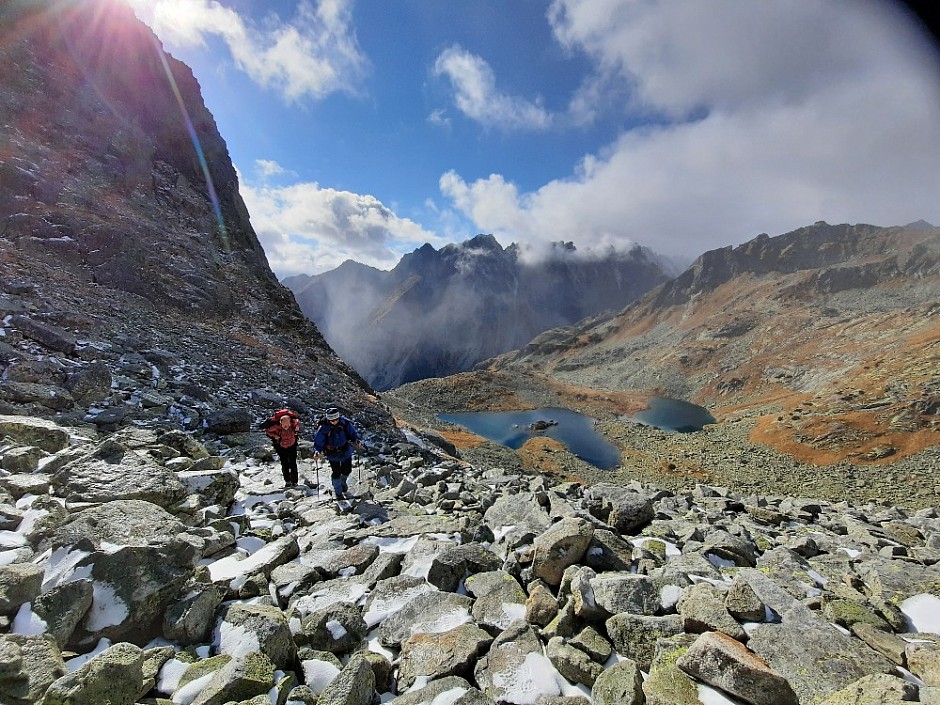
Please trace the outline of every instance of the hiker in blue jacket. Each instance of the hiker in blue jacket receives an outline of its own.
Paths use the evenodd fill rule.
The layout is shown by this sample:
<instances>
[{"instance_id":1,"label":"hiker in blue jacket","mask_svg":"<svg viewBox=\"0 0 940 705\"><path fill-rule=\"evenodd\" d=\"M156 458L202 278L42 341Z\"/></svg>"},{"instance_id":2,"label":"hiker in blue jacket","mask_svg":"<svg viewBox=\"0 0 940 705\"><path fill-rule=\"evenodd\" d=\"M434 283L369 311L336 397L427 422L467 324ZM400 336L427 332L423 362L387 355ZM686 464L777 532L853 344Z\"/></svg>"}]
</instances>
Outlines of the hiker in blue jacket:
<instances>
[{"instance_id":1,"label":"hiker in blue jacket","mask_svg":"<svg viewBox=\"0 0 940 705\"><path fill-rule=\"evenodd\" d=\"M337 499L345 499L349 493L347 481L352 469L353 448L362 450L362 444L353 423L345 417L335 408L330 408L320 422L313 441L315 451L319 454L323 454L329 462L331 469L331 482Z\"/></svg>"}]
</instances>

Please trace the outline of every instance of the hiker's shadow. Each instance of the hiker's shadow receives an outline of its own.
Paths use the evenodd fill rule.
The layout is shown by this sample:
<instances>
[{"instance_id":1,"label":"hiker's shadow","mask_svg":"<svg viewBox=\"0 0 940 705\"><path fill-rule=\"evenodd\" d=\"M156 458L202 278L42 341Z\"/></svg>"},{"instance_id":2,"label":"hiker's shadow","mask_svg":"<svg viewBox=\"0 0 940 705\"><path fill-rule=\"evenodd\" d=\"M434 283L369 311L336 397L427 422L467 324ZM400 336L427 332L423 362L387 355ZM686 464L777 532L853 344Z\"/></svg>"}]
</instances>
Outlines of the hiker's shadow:
<instances>
[{"instance_id":1,"label":"hiker's shadow","mask_svg":"<svg viewBox=\"0 0 940 705\"><path fill-rule=\"evenodd\" d=\"M388 522L390 518L385 507L371 499L363 499L351 510L359 517L362 522L375 524Z\"/></svg>"}]
</instances>

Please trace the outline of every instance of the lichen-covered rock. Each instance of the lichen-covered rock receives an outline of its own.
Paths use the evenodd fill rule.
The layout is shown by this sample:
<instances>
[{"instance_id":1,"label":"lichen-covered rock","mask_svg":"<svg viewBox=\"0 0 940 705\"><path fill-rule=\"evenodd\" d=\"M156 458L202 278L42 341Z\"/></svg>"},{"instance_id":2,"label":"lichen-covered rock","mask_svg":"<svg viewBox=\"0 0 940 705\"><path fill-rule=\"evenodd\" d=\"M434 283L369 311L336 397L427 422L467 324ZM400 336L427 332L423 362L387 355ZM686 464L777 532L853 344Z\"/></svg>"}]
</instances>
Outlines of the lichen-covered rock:
<instances>
[{"instance_id":1,"label":"lichen-covered rock","mask_svg":"<svg viewBox=\"0 0 940 705\"><path fill-rule=\"evenodd\" d=\"M132 705L148 690L143 668L145 657L143 650L129 643L118 643L92 658L78 669L58 679L50 685L42 700L40 705L97 705L105 703L109 705Z\"/></svg>"},{"instance_id":2,"label":"lichen-covered rock","mask_svg":"<svg viewBox=\"0 0 940 705\"><path fill-rule=\"evenodd\" d=\"M36 565L20 563L0 567L0 615L14 615L23 603L31 602L40 593L44 569Z\"/></svg>"},{"instance_id":3,"label":"lichen-covered rock","mask_svg":"<svg viewBox=\"0 0 940 705\"><path fill-rule=\"evenodd\" d=\"M50 635L29 635L5 634L0 636L0 654L4 655L5 666L0 669L0 691L4 696L4 705L36 705L51 684L67 673L67 668L55 640Z\"/></svg>"},{"instance_id":4,"label":"lichen-covered rock","mask_svg":"<svg viewBox=\"0 0 940 705\"><path fill-rule=\"evenodd\" d=\"M641 705L644 701L642 686L642 675L638 666L633 660L626 659L603 671L594 682L591 693L593 705Z\"/></svg>"}]
</instances>

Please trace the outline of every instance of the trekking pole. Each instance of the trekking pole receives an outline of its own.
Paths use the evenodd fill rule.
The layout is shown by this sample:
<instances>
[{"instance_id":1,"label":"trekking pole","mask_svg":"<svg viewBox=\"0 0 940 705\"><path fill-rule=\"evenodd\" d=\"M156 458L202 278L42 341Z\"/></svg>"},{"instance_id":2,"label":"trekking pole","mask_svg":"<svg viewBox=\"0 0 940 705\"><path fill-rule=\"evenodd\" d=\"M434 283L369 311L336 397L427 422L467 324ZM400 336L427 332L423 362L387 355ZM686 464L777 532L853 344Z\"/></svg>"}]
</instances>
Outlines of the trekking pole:
<instances>
[{"instance_id":1,"label":"trekking pole","mask_svg":"<svg viewBox=\"0 0 940 705\"><path fill-rule=\"evenodd\" d=\"M318 454L314 454L314 459L316 478L316 498L319 499L319 492L320 488L319 477L319 459Z\"/></svg>"}]
</instances>

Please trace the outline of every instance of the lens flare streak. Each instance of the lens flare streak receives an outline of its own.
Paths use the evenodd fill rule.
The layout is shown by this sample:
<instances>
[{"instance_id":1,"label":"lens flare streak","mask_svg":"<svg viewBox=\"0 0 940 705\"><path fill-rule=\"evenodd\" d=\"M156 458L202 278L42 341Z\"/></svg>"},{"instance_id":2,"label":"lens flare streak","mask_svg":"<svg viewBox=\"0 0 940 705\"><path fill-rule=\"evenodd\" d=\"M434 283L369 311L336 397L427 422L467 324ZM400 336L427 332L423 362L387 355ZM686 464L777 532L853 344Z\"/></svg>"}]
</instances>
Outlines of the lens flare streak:
<instances>
[{"instance_id":1,"label":"lens flare streak","mask_svg":"<svg viewBox=\"0 0 940 705\"><path fill-rule=\"evenodd\" d=\"M230 247L228 235L221 211L220 203L201 143L196 132L180 91L161 47L155 43L156 50L171 88L179 106L186 127L193 145L206 182L208 193L215 216L224 251L230 251Z\"/></svg>"}]
</instances>

